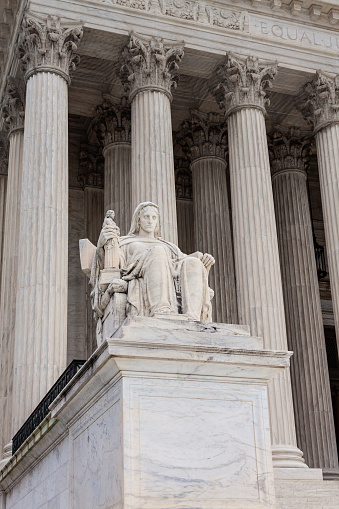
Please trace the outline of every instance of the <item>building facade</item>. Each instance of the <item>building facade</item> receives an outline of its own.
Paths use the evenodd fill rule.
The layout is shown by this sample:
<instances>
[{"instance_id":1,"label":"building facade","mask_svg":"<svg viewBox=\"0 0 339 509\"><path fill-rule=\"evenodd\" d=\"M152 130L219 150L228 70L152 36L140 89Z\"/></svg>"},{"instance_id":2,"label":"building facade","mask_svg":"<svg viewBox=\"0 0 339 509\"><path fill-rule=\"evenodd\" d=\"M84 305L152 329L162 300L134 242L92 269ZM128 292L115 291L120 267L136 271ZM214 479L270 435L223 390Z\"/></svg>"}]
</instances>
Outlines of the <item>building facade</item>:
<instances>
[{"instance_id":1,"label":"building facade","mask_svg":"<svg viewBox=\"0 0 339 509\"><path fill-rule=\"evenodd\" d=\"M157 202L162 212L162 236L186 253L209 252L217 259L209 278L214 291L213 316L215 322L249 325L253 336L263 337L265 349L294 352L289 370L269 383L268 395L273 466L276 474L277 507L301 507L297 490L319 507L338 507L339 479L338 448L339 430L339 240L339 8L336 1L286 0L96 0L72 1L8 0L0 9L0 46L2 125L0 141L0 362L0 453L4 467L12 456L11 440L72 359L88 359L95 350L95 325L90 304L88 281L81 269L78 242L82 237L97 242L106 209L114 209L122 234L127 235L133 210L140 201Z\"/></svg>"}]
</instances>

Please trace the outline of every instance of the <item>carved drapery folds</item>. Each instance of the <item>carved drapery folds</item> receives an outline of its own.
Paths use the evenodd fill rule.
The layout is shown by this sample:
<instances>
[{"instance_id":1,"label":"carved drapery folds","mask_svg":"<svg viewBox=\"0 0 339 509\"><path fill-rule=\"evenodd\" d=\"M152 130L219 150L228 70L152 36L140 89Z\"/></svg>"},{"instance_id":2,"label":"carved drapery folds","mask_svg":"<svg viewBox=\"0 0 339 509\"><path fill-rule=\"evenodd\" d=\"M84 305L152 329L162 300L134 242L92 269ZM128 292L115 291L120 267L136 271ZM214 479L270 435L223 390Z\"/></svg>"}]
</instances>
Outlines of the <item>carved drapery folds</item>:
<instances>
[{"instance_id":1,"label":"carved drapery folds","mask_svg":"<svg viewBox=\"0 0 339 509\"><path fill-rule=\"evenodd\" d=\"M84 145L81 148L79 156L79 165L78 180L83 188L88 187L94 187L103 188L104 182L104 159L101 153L101 149L98 153L95 148Z\"/></svg>"},{"instance_id":2,"label":"carved drapery folds","mask_svg":"<svg viewBox=\"0 0 339 509\"><path fill-rule=\"evenodd\" d=\"M296 171L306 172L307 168L307 156L310 150L310 138L302 138L300 134L300 129L292 127L286 133L281 130L276 130L269 138L269 151L271 166L272 177L273 176L283 171L298 170Z\"/></svg>"},{"instance_id":3,"label":"carved drapery folds","mask_svg":"<svg viewBox=\"0 0 339 509\"><path fill-rule=\"evenodd\" d=\"M296 105L303 114L307 121L313 124L316 132L326 126L335 122L339 122L339 75L334 77L322 71L317 71L316 75L312 82L306 84L303 88L301 96L297 101Z\"/></svg>"},{"instance_id":4,"label":"carved drapery folds","mask_svg":"<svg viewBox=\"0 0 339 509\"><path fill-rule=\"evenodd\" d=\"M147 38L131 33L130 42L122 54L124 61L121 70L121 79L126 88L130 93L130 101L139 91L147 89L164 91L171 98L171 91L172 85L175 89L179 79L176 72L179 68L179 64L184 54L183 50L184 46L184 42L172 43L167 43L160 37Z\"/></svg>"},{"instance_id":5,"label":"carved drapery folds","mask_svg":"<svg viewBox=\"0 0 339 509\"><path fill-rule=\"evenodd\" d=\"M24 72L26 72L26 79L37 72L44 71L56 72L64 77L70 83L70 72L76 68L80 61L80 57L76 52L83 35L83 31L82 24L77 22L63 23L57 15L49 15L46 21L31 15L27 15L23 23L18 46L18 55L21 61Z\"/></svg>"},{"instance_id":6,"label":"carved drapery folds","mask_svg":"<svg viewBox=\"0 0 339 509\"><path fill-rule=\"evenodd\" d=\"M216 70L216 76L211 84L212 90L220 107L226 110L228 116L233 110L245 107L258 108L266 112L265 107L269 104L268 91L272 86L272 82L277 72L277 63L272 63L262 62L256 57L252 56L244 57L236 56L229 52L226 56L226 64L219 66ZM214 85L217 80L217 86Z\"/></svg>"},{"instance_id":7,"label":"carved drapery folds","mask_svg":"<svg viewBox=\"0 0 339 509\"><path fill-rule=\"evenodd\" d=\"M0 133L0 175L7 175L8 171L8 166L9 146L9 142L8 137L6 132L2 131Z\"/></svg>"},{"instance_id":8,"label":"carved drapery folds","mask_svg":"<svg viewBox=\"0 0 339 509\"><path fill-rule=\"evenodd\" d=\"M199 157L208 157L213 156L225 159L227 148L227 124L225 118L218 114L214 113L204 113L194 110L191 114L191 119L183 122L181 129L177 135L178 140L182 146L183 151L192 162Z\"/></svg>"},{"instance_id":9,"label":"carved drapery folds","mask_svg":"<svg viewBox=\"0 0 339 509\"><path fill-rule=\"evenodd\" d=\"M11 77L7 78L7 84L5 100L2 106L2 115L4 119L4 129L10 134L15 130L24 129L24 120L25 90L24 85L21 80Z\"/></svg>"},{"instance_id":10,"label":"carved drapery folds","mask_svg":"<svg viewBox=\"0 0 339 509\"><path fill-rule=\"evenodd\" d=\"M131 113L126 96L122 98L120 103L117 103L115 99L107 93L102 96L104 100L102 104L96 107L95 111L95 115L92 122L94 132L96 132L97 138L101 146L105 147L112 143L121 142L131 142Z\"/></svg>"},{"instance_id":11,"label":"carved drapery folds","mask_svg":"<svg viewBox=\"0 0 339 509\"><path fill-rule=\"evenodd\" d=\"M192 200L192 176L191 172L189 168L191 162L185 157L176 157L174 162L175 172L175 177L176 199L185 199Z\"/></svg>"}]
</instances>

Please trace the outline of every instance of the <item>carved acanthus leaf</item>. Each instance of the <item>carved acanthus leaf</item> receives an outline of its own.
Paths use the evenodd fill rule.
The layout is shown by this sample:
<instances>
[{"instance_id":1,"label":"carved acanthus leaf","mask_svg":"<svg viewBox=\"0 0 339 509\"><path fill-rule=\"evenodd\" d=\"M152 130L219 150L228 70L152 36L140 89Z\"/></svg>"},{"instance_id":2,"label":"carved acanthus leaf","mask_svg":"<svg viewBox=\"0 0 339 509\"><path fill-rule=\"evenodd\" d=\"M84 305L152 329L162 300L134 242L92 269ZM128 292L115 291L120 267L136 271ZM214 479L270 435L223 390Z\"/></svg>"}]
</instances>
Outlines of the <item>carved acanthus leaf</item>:
<instances>
[{"instance_id":1,"label":"carved acanthus leaf","mask_svg":"<svg viewBox=\"0 0 339 509\"><path fill-rule=\"evenodd\" d=\"M247 106L259 107L264 110L269 103L268 90L273 87L272 82L277 72L277 63L272 63L262 62L255 56L239 57L229 52L226 56L226 64L219 66L216 70L216 75L212 84L212 90L221 108L224 108L227 114L235 108Z\"/></svg>"},{"instance_id":2,"label":"carved acanthus leaf","mask_svg":"<svg viewBox=\"0 0 339 509\"><path fill-rule=\"evenodd\" d=\"M86 145L82 145L80 150L79 159L79 165L78 180L83 188L88 187L97 187L102 188L104 184L104 159L101 153L101 149L98 153L97 147L91 147Z\"/></svg>"},{"instance_id":3,"label":"carved acanthus leaf","mask_svg":"<svg viewBox=\"0 0 339 509\"><path fill-rule=\"evenodd\" d=\"M111 96L108 94L103 94L103 103L95 108L95 115L92 122L93 129L96 133L99 143L104 147L114 142L131 142L131 113L127 98L123 97L119 103Z\"/></svg>"},{"instance_id":4,"label":"carved acanthus leaf","mask_svg":"<svg viewBox=\"0 0 339 509\"><path fill-rule=\"evenodd\" d=\"M296 102L296 106L303 114L306 120L314 125L316 131L327 125L339 121L339 75L335 76L334 77L322 71L317 71L315 78L304 86L300 96Z\"/></svg>"},{"instance_id":5,"label":"carved acanthus leaf","mask_svg":"<svg viewBox=\"0 0 339 509\"><path fill-rule=\"evenodd\" d=\"M4 102L2 106L2 115L4 119L4 126L6 131L10 133L14 130L24 128L25 104L25 89L24 84L21 80L12 77L8 77Z\"/></svg>"},{"instance_id":6,"label":"carved acanthus leaf","mask_svg":"<svg viewBox=\"0 0 339 509\"><path fill-rule=\"evenodd\" d=\"M180 143L184 152L188 158L192 161L200 157L211 156L225 158L227 149L227 126L225 118L218 114L214 113L203 113L195 110L192 111L190 120L184 121L179 132L177 134L177 139Z\"/></svg>"},{"instance_id":7,"label":"carved acanthus leaf","mask_svg":"<svg viewBox=\"0 0 339 509\"><path fill-rule=\"evenodd\" d=\"M43 21L28 14L23 22L18 47L18 54L22 64L23 69L26 73L37 71L47 67L60 71L69 81L70 77L70 71L75 70L80 61L80 57L76 52L83 35L82 23L62 23L59 17L55 15L50 15Z\"/></svg>"},{"instance_id":8,"label":"carved acanthus leaf","mask_svg":"<svg viewBox=\"0 0 339 509\"><path fill-rule=\"evenodd\" d=\"M299 129L292 127L286 132L277 129L269 138L269 153L270 157L272 174L274 175L281 171L292 170L297 170L306 172L308 164L308 157L310 150L310 137L301 137Z\"/></svg>"},{"instance_id":9,"label":"carved acanthus leaf","mask_svg":"<svg viewBox=\"0 0 339 509\"><path fill-rule=\"evenodd\" d=\"M160 37L147 38L131 33L129 45L124 49L123 56L124 62L121 69L121 77L126 89L129 90L131 99L142 89L146 88L157 89L162 89L169 94L172 87L176 87L179 78L176 72L179 68L179 64L184 54L184 43L167 43Z\"/></svg>"},{"instance_id":10,"label":"carved acanthus leaf","mask_svg":"<svg viewBox=\"0 0 339 509\"><path fill-rule=\"evenodd\" d=\"M7 132L1 130L0 135L0 175L7 175L8 171L8 165L9 147L9 143L8 136Z\"/></svg>"}]
</instances>

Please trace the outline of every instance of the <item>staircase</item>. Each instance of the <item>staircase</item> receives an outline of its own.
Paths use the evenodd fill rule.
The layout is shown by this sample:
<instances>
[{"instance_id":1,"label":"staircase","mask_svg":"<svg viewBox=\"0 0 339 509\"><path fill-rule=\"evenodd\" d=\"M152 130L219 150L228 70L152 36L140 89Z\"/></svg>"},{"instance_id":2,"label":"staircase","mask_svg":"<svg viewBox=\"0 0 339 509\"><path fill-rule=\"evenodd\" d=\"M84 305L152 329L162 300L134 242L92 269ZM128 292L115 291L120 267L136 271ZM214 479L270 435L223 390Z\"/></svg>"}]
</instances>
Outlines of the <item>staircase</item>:
<instances>
[{"instance_id":1,"label":"staircase","mask_svg":"<svg viewBox=\"0 0 339 509\"><path fill-rule=\"evenodd\" d=\"M322 481L322 480L313 481L297 480L275 480L276 502L276 509L339 509L339 480Z\"/></svg>"}]
</instances>

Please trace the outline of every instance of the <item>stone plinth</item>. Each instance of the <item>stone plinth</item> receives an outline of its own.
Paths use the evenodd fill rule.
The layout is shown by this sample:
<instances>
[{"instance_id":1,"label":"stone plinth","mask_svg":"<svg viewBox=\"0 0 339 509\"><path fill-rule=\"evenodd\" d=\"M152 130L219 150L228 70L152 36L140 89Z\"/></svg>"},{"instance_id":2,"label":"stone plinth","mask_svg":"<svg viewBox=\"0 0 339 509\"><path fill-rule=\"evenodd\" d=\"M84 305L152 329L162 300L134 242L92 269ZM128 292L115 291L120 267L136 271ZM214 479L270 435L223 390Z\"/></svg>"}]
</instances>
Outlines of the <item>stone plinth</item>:
<instances>
[{"instance_id":1,"label":"stone plinth","mask_svg":"<svg viewBox=\"0 0 339 509\"><path fill-rule=\"evenodd\" d=\"M6 509L16 508L19 499L22 507L42 508L53 502L56 507L90 509L94 507L134 509L146 508L163 509L275 508L267 399L267 383L275 372L283 371L289 364L289 353L262 350L262 339L249 336L248 328L243 326L135 317L126 320L113 337L104 342L51 405L51 413L15 454L0 473L0 489L6 492Z\"/></svg>"}]
</instances>

